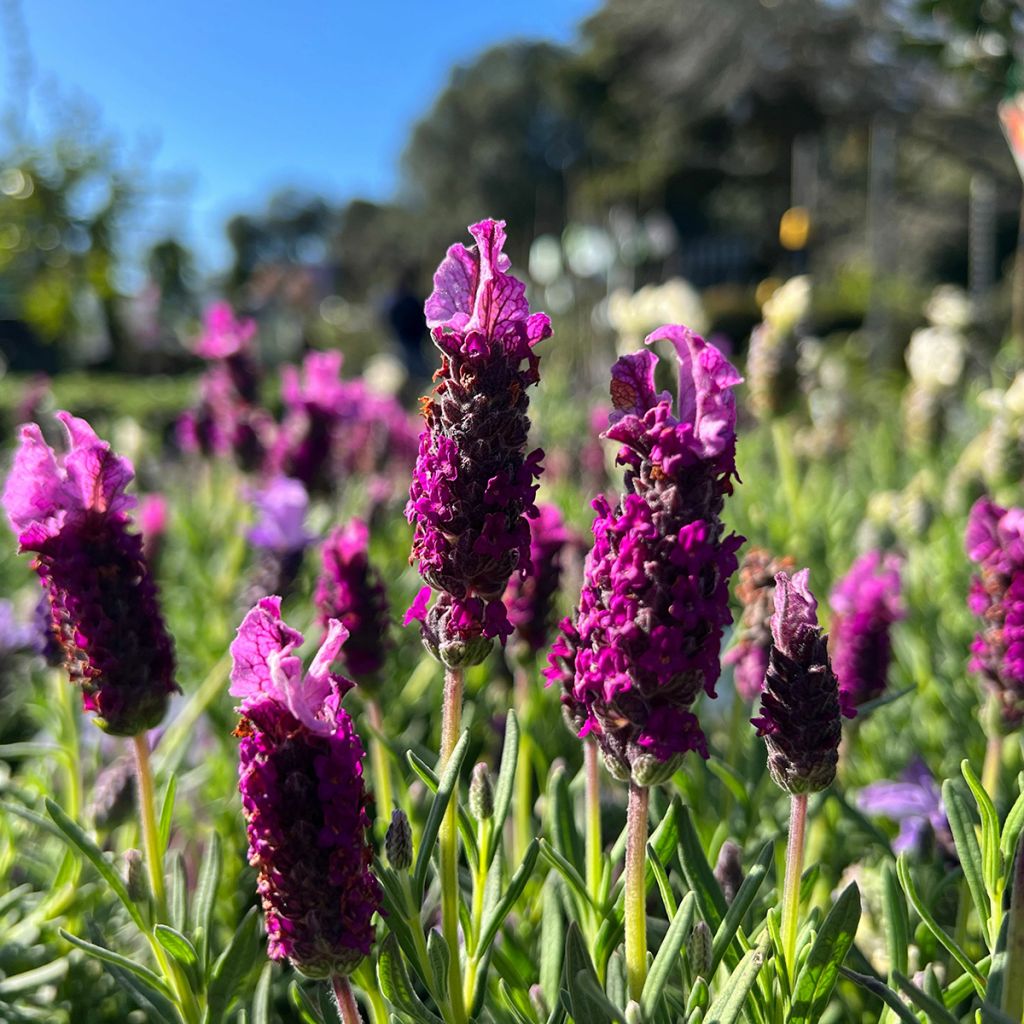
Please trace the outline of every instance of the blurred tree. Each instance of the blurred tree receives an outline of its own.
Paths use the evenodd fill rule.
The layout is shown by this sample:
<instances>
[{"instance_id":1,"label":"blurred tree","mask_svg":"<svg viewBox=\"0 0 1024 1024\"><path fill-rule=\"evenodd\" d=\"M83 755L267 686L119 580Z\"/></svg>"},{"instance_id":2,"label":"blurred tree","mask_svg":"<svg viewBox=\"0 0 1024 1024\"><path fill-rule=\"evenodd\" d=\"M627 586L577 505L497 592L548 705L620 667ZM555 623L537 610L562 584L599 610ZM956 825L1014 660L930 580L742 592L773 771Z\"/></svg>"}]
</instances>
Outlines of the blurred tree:
<instances>
[{"instance_id":1,"label":"blurred tree","mask_svg":"<svg viewBox=\"0 0 1024 1024\"><path fill-rule=\"evenodd\" d=\"M532 236L547 231L560 231L566 221L566 175L582 156L581 128L562 83L570 52L548 43L518 42L490 48L471 63L455 69L448 84L426 115L414 128L402 159L404 176L403 201L417 214L427 233L423 240L435 251L463 235L466 225L487 216L502 217L517 226L509 240L513 257L523 258Z\"/></svg>"}]
</instances>

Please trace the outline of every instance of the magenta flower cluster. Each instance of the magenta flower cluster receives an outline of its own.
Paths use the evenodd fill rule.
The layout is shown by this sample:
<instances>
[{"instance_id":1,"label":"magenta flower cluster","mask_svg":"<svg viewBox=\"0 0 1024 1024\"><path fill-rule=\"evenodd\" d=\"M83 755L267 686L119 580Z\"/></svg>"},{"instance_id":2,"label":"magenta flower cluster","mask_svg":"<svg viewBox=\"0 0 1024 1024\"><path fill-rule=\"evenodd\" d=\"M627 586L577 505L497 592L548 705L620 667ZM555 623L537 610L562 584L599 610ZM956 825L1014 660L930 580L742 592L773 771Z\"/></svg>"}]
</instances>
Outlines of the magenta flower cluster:
<instances>
[{"instance_id":1,"label":"magenta flower cluster","mask_svg":"<svg viewBox=\"0 0 1024 1024\"><path fill-rule=\"evenodd\" d=\"M1024 720L1024 509L1002 507L983 497L971 508L966 531L966 549L969 557L979 568L978 574L972 578L968 601L971 611L982 619L982 627L972 643L971 670L980 674L986 684L998 697L1006 725L1015 726Z\"/></svg>"},{"instance_id":2,"label":"magenta flower cluster","mask_svg":"<svg viewBox=\"0 0 1024 1024\"><path fill-rule=\"evenodd\" d=\"M488 219L469 228L477 246L452 245L434 277L434 289L425 305L427 321L442 359L433 394L422 402L425 422L405 516L415 527L412 555L426 584L405 619L421 618L424 643L448 665L466 665L483 659L493 637L507 638L512 629L502 597L512 574L526 575L530 562L530 532L526 518L536 516L534 501L543 453L539 449L524 455L529 428L527 388L539 380L536 344L551 334L547 315L529 313L524 284L508 273L504 223ZM432 589L440 591L440 598L427 611Z\"/></svg>"},{"instance_id":3,"label":"magenta flower cluster","mask_svg":"<svg viewBox=\"0 0 1024 1024\"><path fill-rule=\"evenodd\" d=\"M343 354L337 351L309 352L301 368L285 367L282 374L282 396L285 410L268 461L268 471L299 479L311 493L326 494L337 490L346 479L357 476L381 499L389 497L391 476L408 470L416 456L416 437L409 417L394 398L371 393L363 381L342 379Z\"/></svg>"},{"instance_id":4,"label":"magenta flower cluster","mask_svg":"<svg viewBox=\"0 0 1024 1024\"><path fill-rule=\"evenodd\" d=\"M842 719L837 681L828 656L828 638L818 626L817 602L809 588L809 570L804 569L791 576L784 572L776 574L774 596L775 612L771 620L772 645L769 655L769 664L761 696L761 715L752 721L766 741L769 769L776 784L792 794L816 792L827 787L835 777Z\"/></svg>"},{"instance_id":5,"label":"magenta flower cluster","mask_svg":"<svg viewBox=\"0 0 1024 1024\"><path fill-rule=\"evenodd\" d=\"M840 689L840 696L844 714L853 718L858 707L881 696L885 689L892 655L891 628L906 615L901 600L901 558L872 550L859 557L833 589L830 598L832 613L832 657Z\"/></svg>"},{"instance_id":6,"label":"magenta flower cluster","mask_svg":"<svg viewBox=\"0 0 1024 1024\"><path fill-rule=\"evenodd\" d=\"M179 419L177 429L179 443L185 451L220 457L233 455L244 469L256 469L264 460L272 420L258 405L260 376L253 349L256 325L251 319L237 319L228 303L221 302L213 305L207 312L202 333L196 344L195 352L211 364L201 380L199 402Z\"/></svg>"},{"instance_id":7,"label":"magenta flower cluster","mask_svg":"<svg viewBox=\"0 0 1024 1024\"><path fill-rule=\"evenodd\" d=\"M729 623L728 584L742 538L725 534L720 514L735 471L735 400L731 389L742 379L721 353L685 327L665 326L648 337L648 345L663 338L673 344L679 365L678 407L667 392L657 393L653 384L657 357L648 349L621 358L612 369L611 395L614 407L606 437L621 443L617 461L626 467L625 492L614 509L603 496L595 500L594 545L586 559L585 578L576 619L555 647L549 679L563 678L574 647L572 690L564 698L570 719L584 718L580 735L594 734L612 774L647 786L671 773L684 753L693 749L707 757L706 737L690 707L702 691L714 697L722 630Z\"/></svg>"},{"instance_id":8,"label":"magenta flower cluster","mask_svg":"<svg viewBox=\"0 0 1024 1024\"><path fill-rule=\"evenodd\" d=\"M305 674L296 652L304 638L281 619L279 597L265 597L246 615L231 646L232 665L230 694L241 699L239 785L247 825L249 862L259 871L257 887L264 908L269 954L273 959L289 959L300 972L315 979L349 975L370 950L374 936L372 916L381 906L381 888L370 870L373 854L367 835L370 822L362 763L365 754L350 717L340 705L352 682L329 671L348 635L337 620L329 624L325 641Z\"/></svg>"},{"instance_id":9,"label":"magenta flower cluster","mask_svg":"<svg viewBox=\"0 0 1024 1024\"><path fill-rule=\"evenodd\" d=\"M346 671L363 681L372 681L381 671L390 645L388 638L390 612L388 600L382 577L369 558L369 529L361 519L354 518L345 526L336 528L325 541L321 551L323 567L316 586L315 600L320 624L326 629L335 618L348 630L349 638L341 652Z\"/></svg>"},{"instance_id":10,"label":"magenta flower cluster","mask_svg":"<svg viewBox=\"0 0 1024 1024\"><path fill-rule=\"evenodd\" d=\"M538 516L530 521L530 572L526 575L515 574L511 579L505 597L509 620L514 628L516 637L532 656L547 646L551 630L554 606L561 585L563 552L571 537L558 508L549 504L543 504L538 507Z\"/></svg>"},{"instance_id":11,"label":"magenta flower cluster","mask_svg":"<svg viewBox=\"0 0 1024 1024\"><path fill-rule=\"evenodd\" d=\"M165 714L169 696L176 691L174 649L158 605L157 590L142 551L142 536L131 531L129 512L137 502L125 490L135 475L131 462L114 454L85 421L64 412L56 414L66 429L69 450L60 456L45 443L38 425L25 425L2 500L22 552L35 552L33 567L42 581L48 600L50 626L73 682L81 687L85 710L95 714L97 724L111 734L131 736L157 725Z\"/></svg>"}]
</instances>

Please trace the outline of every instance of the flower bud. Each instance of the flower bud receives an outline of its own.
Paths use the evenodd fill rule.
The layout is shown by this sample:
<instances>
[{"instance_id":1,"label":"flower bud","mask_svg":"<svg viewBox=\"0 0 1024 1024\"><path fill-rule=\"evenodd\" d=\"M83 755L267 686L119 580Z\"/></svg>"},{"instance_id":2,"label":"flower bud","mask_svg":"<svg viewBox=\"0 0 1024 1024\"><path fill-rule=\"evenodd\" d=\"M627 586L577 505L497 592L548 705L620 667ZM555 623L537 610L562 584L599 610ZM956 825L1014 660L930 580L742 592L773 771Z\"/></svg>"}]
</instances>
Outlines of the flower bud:
<instances>
[{"instance_id":1,"label":"flower bud","mask_svg":"<svg viewBox=\"0 0 1024 1024\"><path fill-rule=\"evenodd\" d=\"M479 762L474 768L472 773L469 792L469 804L470 812L476 820L481 822L490 819L494 813L494 795L491 777L488 765Z\"/></svg>"},{"instance_id":2,"label":"flower bud","mask_svg":"<svg viewBox=\"0 0 1024 1024\"><path fill-rule=\"evenodd\" d=\"M408 871L413 862L413 850L412 833L409 821L403 810L396 808L392 813L391 821L386 831L385 840L385 853L390 866L397 871Z\"/></svg>"},{"instance_id":3,"label":"flower bud","mask_svg":"<svg viewBox=\"0 0 1024 1024\"><path fill-rule=\"evenodd\" d=\"M125 865L125 883L130 898L137 903L145 903L150 897L150 889L143 862L142 855L138 849L131 848L125 851L123 857Z\"/></svg>"},{"instance_id":4,"label":"flower bud","mask_svg":"<svg viewBox=\"0 0 1024 1024\"><path fill-rule=\"evenodd\" d=\"M693 927L687 949L687 953L693 978L708 978L712 963L712 937L709 926L702 918Z\"/></svg>"},{"instance_id":5,"label":"flower bud","mask_svg":"<svg viewBox=\"0 0 1024 1024\"><path fill-rule=\"evenodd\" d=\"M720 849L713 873L721 888L727 904L731 905L743 881L743 876L740 847L733 841L727 839Z\"/></svg>"}]
</instances>

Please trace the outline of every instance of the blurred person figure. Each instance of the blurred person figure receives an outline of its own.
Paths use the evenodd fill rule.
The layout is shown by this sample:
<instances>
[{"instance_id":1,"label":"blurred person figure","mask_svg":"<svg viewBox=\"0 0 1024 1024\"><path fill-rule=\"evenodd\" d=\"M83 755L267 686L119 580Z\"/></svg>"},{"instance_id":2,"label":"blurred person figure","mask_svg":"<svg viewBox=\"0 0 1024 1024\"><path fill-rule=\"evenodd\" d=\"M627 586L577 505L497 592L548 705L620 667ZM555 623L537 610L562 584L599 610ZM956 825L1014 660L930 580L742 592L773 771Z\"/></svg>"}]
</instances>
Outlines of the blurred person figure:
<instances>
[{"instance_id":1,"label":"blurred person figure","mask_svg":"<svg viewBox=\"0 0 1024 1024\"><path fill-rule=\"evenodd\" d=\"M424 343L427 337L427 330L422 297L415 289L416 272L411 268L405 268L399 276L394 292L387 298L385 310L387 321L399 345L410 379L418 381L428 376L429 372L424 351Z\"/></svg>"}]
</instances>

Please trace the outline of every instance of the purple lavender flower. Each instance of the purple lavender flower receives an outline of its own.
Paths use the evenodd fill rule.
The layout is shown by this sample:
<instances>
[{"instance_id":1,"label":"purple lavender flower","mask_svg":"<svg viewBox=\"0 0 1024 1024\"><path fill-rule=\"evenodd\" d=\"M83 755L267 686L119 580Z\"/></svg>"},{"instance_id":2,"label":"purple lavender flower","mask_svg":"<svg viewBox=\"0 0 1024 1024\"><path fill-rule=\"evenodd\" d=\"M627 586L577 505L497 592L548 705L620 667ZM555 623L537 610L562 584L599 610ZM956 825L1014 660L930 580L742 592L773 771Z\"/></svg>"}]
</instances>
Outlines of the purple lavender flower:
<instances>
[{"instance_id":1,"label":"purple lavender flower","mask_svg":"<svg viewBox=\"0 0 1024 1024\"><path fill-rule=\"evenodd\" d=\"M829 661L827 639L818 625L816 600L809 589L809 570L804 569L791 576L781 571L775 578L775 612L771 620L772 645L769 655L769 664L761 697L761 716L753 721L768 748L768 767L776 784L793 795L819 791L830 785L835 775L841 731L841 716L837 681Z\"/></svg>"},{"instance_id":2,"label":"purple lavender flower","mask_svg":"<svg viewBox=\"0 0 1024 1024\"><path fill-rule=\"evenodd\" d=\"M793 558L774 558L765 549L755 548L746 552L739 569L739 582L735 593L743 608L740 623L736 630L737 642L725 655L723 664L734 665L734 682L738 693L746 701L754 701L761 691L768 667L769 653L772 641L770 623L774 608L774 580L778 572L793 570Z\"/></svg>"},{"instance_id":3,"label":"purple lavender flower","mask_svg":"<svg viewBox=\"0 0 1024 1024\"><path fill-rule=\"evenodd\" d=\"M892 650L890 633L892 625L906 615L900 599L900 572L902 563L898 556L872 550L858 558L845 576L836 585L831 594L832 618L832 654L840 688L840 697L844 714L852 718L859 706L880 696L885 690Z\"/></svg>"},{"instance_id":4,"label":"purple lavender flower","mask_svg":"<svg viewBox=\"0 0 1024 1024\"><path fill-rule=\"evenodd\" d=\"M567 726L575 735L585 735L589 730L589 713L585 704L577 697L575 685L576 671L576 659L580 638L572 617L568 616L560 621L557 636L552 645L548 658L548 666L541 671L546 680L546 686L557 685L561 691L561 700L563 715Z\"/></svg>"},{"instance_id":5,"label":"purple lavender flower","mask_svg":"<svg viewBox=\"0 0 1024 1024\"><path fill-rule=\"evenodd\" d=\"M33 565L48 595L54 635L62 648L72 682L81 686L85 710L96 713L96 723L110 734L131 736L157 725L165 713L169 695L175 691L173 647L158 606L156 587L142 553L142 537L129 531L129 511L136 501L124 491L135 474L129 460L116 456L85 421L61 411L57 414L68 434L69 450L60 457L46 444L37 425L26 425L1 499L22 550L37 553Z\"/></svg>"},{"instance_id":6,"label":"purple lavender flower","mask_svg":"<svg viewBox=\"0 0 1024 1024\"><path fill-rule=\"evenodd\" d=\"M505 603L518 639L527 652L534 655L547 645L552 623L552 614L561 583L563 549L571 537L556 506L545 504L538 506L538 516L530 522L531 543L530 548L531 571L525 577L517 574L512 577L505 595Z\"/></svg>"},{"instance_id":7,"label":"purple lavender flower","mask_svg":"<svg viewBox=\"0 0 1024 1024\"><path fill-rule=\"evenodd\" d=\"M972 645L971 670L979 673L987 686L998 696L1006 724L1012 727L1024 720L1024 509L1001 507L983 497L971 508L965 538L968 557L979 566L980 573L972 579L969 596L969 607L984 622Z\"/></svg>"},{"instance_id":8,"label":"purple lavender flower","mask_svg":"<svg viewBox=\"0 0 1024 1024\"><path fill-rule=\"evenodd\" d=\"M332 619L340 620L350 634L342 653L346 670L358 678L371 680L381 672L388 649L389 605L383 580L378 570L368 559L369 530L361 519L352 519L346 526L337 528L329 535L322 548L323 569L317 584L315 599L320 624L326 628Z\"/></svg>"},{"instance_id":9,"label":"purple lavender flower","mask_svg":"<svg viewBox=\"0 0 1024 1024\"><path fill-rule=\"evenodd\" d=\"M487 220L469 227L477 246L453 245L434 276L434 289L424 308L441 360L433 396L423 400L425 425L405 516L415 525L412 557L418 561L420 574L428 584L407 616L424 619L421 634L429 650L450 666L473 664L486 656L492 637L507 638L512 629L502 597L512 573L527 574L530 563L530 537L527 519L536 515L534 500L543 452L538 449L523 457L529 428L527 388L538 381L538 359L532 347L551 334L548 316L529 313L524 284L508 273L509 259L502 251L506 236L503 222ZM428 612L429 588L441 591L441 596Z\"/></svg>"},{"instance_id":10,"label":"purple lavender flower","mask_svg":"<svg viewBox=\"0 0 1024 1024\"><path fill-rule=\"evenodd\" d=\"M316 978L349 975L370 950L374 936L372 916L381 906L381 887L370 871L373 854L366 837L370 822L362 765L364 750L349 716L340 705L352 682L329 671L348 634L340 622L330 622L325 641L305 675L296 652L304 638L280 619L280 597L265 597L246 616L232 645L231 695L241 698L239 787L247 824L249 862L259 871L257 887L265 912L269 956L279 960L288 958L301 973Z\"/></svg>"},{"instance_id":11,"label":"purple lavender flower","mask_svg":"<svg viewBox=\"0 0 1024 1024\"><path fill-rule=\"evenodd\" d=\"M904 772L901 781L883 780L865 787L858 796L858 806L867 814L887 817L899 823L901 829L892 843L893 852L898 854L908 850L922 851L933 836L944 852L955 858L955 850L939 787L934 776L920 757L915 757Z\"/></svg>"},{"instance_id":12,"label":"purple lavender flower","mask_svg":"<svg viewBox=\"0 0 1024 1024\"><path fill-rule=\"evenodd\" d=\"M138 520L143 539L143 551L149 565L155 567L162 549L163 539L167 529L168 511L167 501L163 494L153 493L144 496L139 503Z\"/></svg>"},{"instance_id":13,"label":"purple lavender flower","mask_svg":"<svg viewBox=\"0 0 1024 1024\"><path fill-rule=\"evenodd\" d=\"M256 561L243 596L245 605L250 605L267 593L285 593L290 590L301 569L306 549L314 538L304 527L309 498L301 482L284 477L275 477L262 488L248 491L247 495L257 513L256 521L247 535L256 552Z\"/></svg>"},{"instance_id":14,"label":"purple lavender flower","mask_svg":"<svg viewBox=\"0 0 1024 1024\"><path fill-rule=\"evenodd\" d=\"M594 545L586 560L585 579L574 626L579 636L570 706L587 709L581 736L594 732L612 775L648 786L670 774L688 749L707 755L706 740L696 717L688 710L702 690L712 696L720 670L719 651L723 627L729 622L728 583L742 537L725 536L720 514L735 471L735 403L731 389L742 379L720 352L684 326L664 326L646 339L648 344L663 338L672 342L680 365L678 414L668 393L654 392L655 355L648 349L620 358L612 370L611 394L615 410L605 437L621 442L618 461L626 467L625 492L614 510L603 496L595 500Z\"/></svg>"},{"instance_id":15,"label":"purple lavender flower","mask_svg":"<svg viewBox=\"0 0 1024 1024\"><path fill-rule=\"evenodd\" d=\"M256 332L256 322L250 319L237 319L229 303L219 302L212 305L206 312L203 331L196 344L195 350L202 358L222 364L228 372L231 382L242 401L253 405L258 399L259 374L253 356L253 342Z\"/></svg>"}]
</instances>

